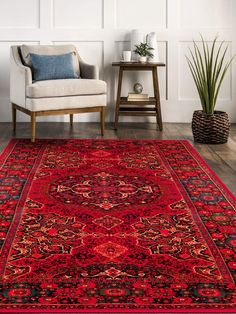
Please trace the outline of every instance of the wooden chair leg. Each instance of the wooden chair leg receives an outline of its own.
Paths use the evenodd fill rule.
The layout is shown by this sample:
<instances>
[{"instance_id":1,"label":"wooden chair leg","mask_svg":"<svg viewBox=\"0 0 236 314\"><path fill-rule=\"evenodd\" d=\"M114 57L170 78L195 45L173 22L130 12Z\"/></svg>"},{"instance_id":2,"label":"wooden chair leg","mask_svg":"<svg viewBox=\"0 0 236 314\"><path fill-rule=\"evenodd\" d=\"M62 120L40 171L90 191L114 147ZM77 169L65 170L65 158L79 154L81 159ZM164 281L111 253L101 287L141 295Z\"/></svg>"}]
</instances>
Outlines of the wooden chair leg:
<instances>
[{"instance_id":1,"label":"wooden chair leg","mask_svg":"<svg viewBox=\"0 0 236 314\"><path fill-rule=\"evenodd\" d=\"M16 109L14 104L12 102L12 115L13 129L14 135L16 131Z\"/></svg>"},{"instance_id":2,"label":"wooden chair leg","mask_svg":"<svg viewBox=\"0 0 236 314\"><path fill-rule=\"evenodd\" d=\"M101 122L101 133L102 137L104 135L105 123L105 108L103 105L101 108L100 114L101 118L100 116Z\"/></svg>"},{"instance_id":3,"label":"wooden chair leg","mask_svg":"<svg viewBox=\"0 0 236 314\"><path fill-rule=\"evenodd\" d=\"M35 142L36 128L36 114L35 112L31 112L31 142L35 143L33 142Z\"/></svg>"},{"instance_id":4,"label":"wooden chair leg","mask_svg":"<svg viewBox=\"0 0 236 314\"><path fill-rule=\"evenodd\" d=\"M73 124L73 114L70 114L70 125L72 128Z\"/></svg>"}]
</instances>

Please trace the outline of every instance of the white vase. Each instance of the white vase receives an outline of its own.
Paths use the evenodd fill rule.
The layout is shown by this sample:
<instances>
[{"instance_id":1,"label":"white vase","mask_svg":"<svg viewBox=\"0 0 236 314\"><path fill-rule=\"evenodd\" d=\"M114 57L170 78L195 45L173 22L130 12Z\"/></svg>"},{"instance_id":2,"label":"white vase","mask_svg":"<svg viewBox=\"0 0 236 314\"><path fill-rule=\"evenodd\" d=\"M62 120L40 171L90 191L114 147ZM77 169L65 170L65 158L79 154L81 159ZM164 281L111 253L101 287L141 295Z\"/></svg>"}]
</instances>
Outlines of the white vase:
<instances>
[{"instance_id":1,"label":"white vase","mask_svg":"<svg viewBox=\"0 0 236 314\"><path fill-rule=\"evenodd\" d=\"M148 60L150 62L159 62L159 56L157 46L157 42L156 33L154 32L150 32L152 33L147 34L146 38L146 42L147 42L149 46L153 48L153 50L151 51L153 55L153 57L149 57Z\"/></svg>"},{"instance_id":2,"label":"white vase","mask_svg":"<svg viewBox=\"0 0 236 314\"><path fill-rule=\"evenodd\" d=\"M131 46L132 56L132 60L138 61L138 55L134 53L135 48L136 49L135 45L138 45L142 42L144 42L144 35L142 31L137 29L135 29L131 31Z\"/></svg>"},{"instance_id":3,"label":"white vase","mask_svg":"<svg viewBox=\"0 0 236 314\"><path fill-rule=\"evenodd\" d=\"M139 62L143 63L147 62L147 57L145 56L139 56Z\"/></svg>"}]
</instances>

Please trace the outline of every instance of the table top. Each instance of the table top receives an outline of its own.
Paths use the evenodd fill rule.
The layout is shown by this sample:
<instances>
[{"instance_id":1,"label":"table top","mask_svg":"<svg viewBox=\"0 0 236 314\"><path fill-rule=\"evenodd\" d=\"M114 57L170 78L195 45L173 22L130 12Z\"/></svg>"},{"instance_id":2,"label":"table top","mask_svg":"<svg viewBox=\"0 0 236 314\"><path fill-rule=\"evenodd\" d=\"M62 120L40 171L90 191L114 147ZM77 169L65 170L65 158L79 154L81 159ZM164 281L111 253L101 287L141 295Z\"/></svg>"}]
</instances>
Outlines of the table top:
<instances>
[{"instance_id":1,"label":"table top","mask_svg":"<svg viewBox=\"0 0 236 314\"><path fill-rule=\"evenodd\" d=\"M112 66L116 66L131 67L129 68L136 67L136 68L139 67L141 68L150 67L148 68L153 67L164 67L165 65L165 63L159 62L145 62L145 63L130 61L132 62L112 62Z\"/></svg>"}]
</instances>

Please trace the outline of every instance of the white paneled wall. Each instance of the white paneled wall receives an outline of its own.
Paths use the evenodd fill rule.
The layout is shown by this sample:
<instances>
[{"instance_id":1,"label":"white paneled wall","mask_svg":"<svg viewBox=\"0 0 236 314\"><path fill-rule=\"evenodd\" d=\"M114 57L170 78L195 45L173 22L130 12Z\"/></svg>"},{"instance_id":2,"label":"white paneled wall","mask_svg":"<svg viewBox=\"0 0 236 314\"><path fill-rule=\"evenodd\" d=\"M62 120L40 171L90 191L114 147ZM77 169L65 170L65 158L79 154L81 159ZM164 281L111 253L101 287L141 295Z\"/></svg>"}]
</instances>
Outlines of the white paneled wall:
<instances>
[{"instance_id":1,"label":"white paneled wall","mask_svg":"<svg viewBox=\"0 0 236 314\"><path fill-rule=\"evenodd\" d=\"M236 20L233 14L236 10L236 0L107 0L0 0L0 121L11 121L11 109L9 103L9 49L11 45L26 43L31 44L58 44L73 43L77 47L80 54L87 62L99 65L101 78L108 82L108 107L107 120L113 121L114 117L114 112L117 78L117 69L111 66L112 61L118 61L122 50L130 49L130 33L132 29L139 29L146 33L153 31L157 33L158 47L161 61L165 62L167 66L159 69L159 74L162 104L163 120L169 122L187 122L191 121L193 110L200 108L198 97L185 58L193 39L198 41L200 32L210 43L214 38L216 34L229 45L228 58L236 53ZM224 81L217 108L228 112L232 122L236 122L236 59ZM150 73L140 72L142 73L125 73L122 95L127 95L136 81L143 84L145 92L152 94L152 83ZM97 121L99 116L88 114L76 116L77 121ZM152 121L152 118L121 117L121 121ZM44 121L67 121L68 117L47 117L40 119ZM19 114L18 121L29 121L25 115Z\"/></svg>"}]
</instances>

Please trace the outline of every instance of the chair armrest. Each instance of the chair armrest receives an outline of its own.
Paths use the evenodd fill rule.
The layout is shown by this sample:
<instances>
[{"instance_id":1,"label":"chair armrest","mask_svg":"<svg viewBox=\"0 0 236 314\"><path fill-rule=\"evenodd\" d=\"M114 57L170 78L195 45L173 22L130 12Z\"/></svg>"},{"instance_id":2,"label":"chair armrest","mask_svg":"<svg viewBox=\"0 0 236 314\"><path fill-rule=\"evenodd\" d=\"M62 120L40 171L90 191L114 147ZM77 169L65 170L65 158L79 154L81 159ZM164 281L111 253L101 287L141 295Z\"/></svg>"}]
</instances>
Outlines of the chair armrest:
<instances>
[{"instance_id":1,"label":"chair armrest","mask_svg":"<svg viewBox=\"0 0 236 314\"><path fill-rule=\"evenodd\" d=\"M85 79L99 79L99 70L98 66L88 64L82 61L79 62L80 67L81 77Z\"/></svg>"},{"instance_id":2,"label":"chair armrest","mask_svg":"<svg viewBox=\"0 0 236 314\"><path fill-rule=\"evenodd\" d=\"M25 107L26 99L26 86L32 84L32 76L31 69L28 67L23 65L20 58L17 47L13 46L12 48L11 46L10 63L10 98L11 102L21 106Z\"/></svg>"}]
</instances>

